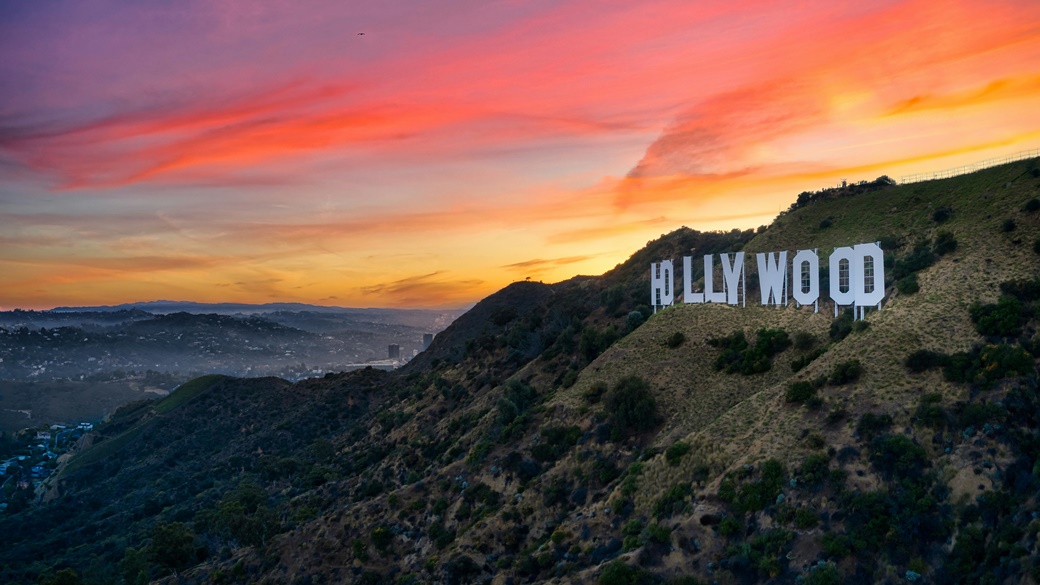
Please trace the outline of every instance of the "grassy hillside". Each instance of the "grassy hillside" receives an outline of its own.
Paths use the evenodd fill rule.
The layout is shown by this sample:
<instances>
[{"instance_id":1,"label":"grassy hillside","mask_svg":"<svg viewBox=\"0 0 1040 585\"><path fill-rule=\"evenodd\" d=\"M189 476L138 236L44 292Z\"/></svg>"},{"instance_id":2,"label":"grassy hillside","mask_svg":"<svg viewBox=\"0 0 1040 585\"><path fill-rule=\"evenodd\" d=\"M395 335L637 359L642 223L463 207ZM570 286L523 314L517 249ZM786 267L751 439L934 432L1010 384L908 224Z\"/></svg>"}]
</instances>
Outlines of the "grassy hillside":
<instances>
[{"instance_id":1,"label":"grassy hillside","mask_svg":"<svg viewBox=\"0 0 1040 585\"><path fill-rule=\"evenodd\" d=\"M723 583L1030 582L1039 580L1040 402L1037 387L1040 210L1038 161L1025 161L944 181L808 194L765 230L705 234L684 228L663 236L608 273L554 284L517 283L484 300L437 337L429 352L396 374L365 371L301 382L212 378L119 414L99 430L102 440L72 460L52 501L0 520L0 574L6 582L37 582L68 566L87 583L158 581L170 583L459 583L476 582ZM819 249L823 259L833 247L882 240L887 274L885 307L858 324L830 308L761 307L750 280L748 306L680 305L650 314L647 269L652 261L698 253Z\"/></svg>"}]
</instances>

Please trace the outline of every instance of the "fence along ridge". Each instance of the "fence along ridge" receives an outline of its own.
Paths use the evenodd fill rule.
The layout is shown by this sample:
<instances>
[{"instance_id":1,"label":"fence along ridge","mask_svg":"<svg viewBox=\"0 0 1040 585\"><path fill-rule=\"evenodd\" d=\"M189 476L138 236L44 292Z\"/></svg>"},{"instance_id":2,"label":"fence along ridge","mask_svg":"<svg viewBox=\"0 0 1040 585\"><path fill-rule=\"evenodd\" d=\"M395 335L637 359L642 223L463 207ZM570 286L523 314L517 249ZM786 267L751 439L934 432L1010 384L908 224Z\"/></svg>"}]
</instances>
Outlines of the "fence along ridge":
<instances>
[{"instance_id":1,"label":"fence along ridge","mask_svg":"<svg viewBox=\"0 0 1040 585\"><path fill-rule=\"evenodd\" d=\"M997 166L1040 156L1040 148L1017 152L1006 156L987 159L975 163L934 172L908 175L901 177L899 183L906 184L953 177Z\"/></svg>"}]
</instances>

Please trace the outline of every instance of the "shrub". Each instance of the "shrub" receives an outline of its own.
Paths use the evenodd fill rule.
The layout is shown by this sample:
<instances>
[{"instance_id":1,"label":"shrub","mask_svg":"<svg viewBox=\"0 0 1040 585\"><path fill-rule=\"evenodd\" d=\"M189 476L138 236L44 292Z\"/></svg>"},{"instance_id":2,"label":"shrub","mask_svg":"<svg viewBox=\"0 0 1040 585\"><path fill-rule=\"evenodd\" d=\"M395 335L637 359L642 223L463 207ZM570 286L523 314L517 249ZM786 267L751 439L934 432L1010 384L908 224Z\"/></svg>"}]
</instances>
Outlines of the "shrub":
<instances>
[{"instance_id":1,"label":"shrub","mask_svg":"<svg viewBox=\"0 0 1040 585\"><path fill-rule=\"evenodd\" d=\"M646 527L645 532L645 537L647 542L655 544L668 544L671 540L671 529L655 523Z\"/></svg>"},{"instance_id":2,"label":"shrub","mask_svg":"<svg viewBox=\"0 0 1040 585\"><path fill-rule=\"evenodd\" d=\"M587 361L591 362L614 343L618 339L618 335L613 325L611 325L601 332L593 327L587 327L583 329L579 343L579 350Z\"/></svg>"},{"instance_id":3,"label":"shrub","mask_svg":"<svg viewBox=\"0 0 1040 585\"><path fill-rule=\"evenodd\" d=\"M809 332L803 331L797 331L793 338L793 344L796 349L805 351L812 348L817 342L817 338Z\"/></svg>"},{"instance_id":4,"label":"shrub","mask_svg":"<svg viewBox=\"0 0 1040 585\"><path fill-rule=\"evenodd\" d=\"M1007 233L1011 232L1015 230L1017 226L1016 222L1012 218L1008 218L1002 223L1001 227L1001 231Z\"/></svg>"},{"instance_id":5,"label":"shrub","mask_svg":"<svg viewBox=\"0 0 1040 585\"><path fill-rule=\"evenodd\" d=\"M708 343L714 347L722 348L723 352L716 358L715 365L717 370L725 370L729 373L739 373L749 375L768 371L771 367L771 358L778 353L783 351L791 345L791 339L785 331L778 329L763 329L757 331L754 346L749 345L743 332L738 330L728 336L708 339Z\"/></svg>"},{"instance_id":6,"label":"shrub","mask_svg":"<svg viewBox=\"0 0 1040 585\"><path fill-rule=\"evenodd\" d=\"M949 207L944 206L937 209L933 212L932 216L932 220L937 223L943 223L949 220L953 213L953 209Z\"/></svg>"},{"instance_id":7,"label":"shrub","mask_svg":"<svg viewBox=\"0 0 1040 585\"><path fill-rule=\"evenodd\" d=\"M811 568L809 573L804 580L803 585L840 585L845 582L844 576L838 568L833 563L822 564Z\"/></svg>"},{"instance_id":8,"label":"shrub","mask_svg":"<svg viewBox=\"0 0 1040 585\"><path fill-rule=\"evenodd\" d=\"M623 433L648 431L657 425L659 421L656 402L650 392L648 384L639 376L632 375L619 380L615 386L604 395L604 404L608 415L612 419L614 430L613 435L618 439Z\"/></svg>"},{"instance_id":9,"label":"shrub","mask_svg":"<svg viewBox=\"0 0 1040 585\"><path fill-rule=\"evenodd\" d=\"M1040 254L1040 238L1037 238L1034 242L1033 246L1033 250L1035 254Z\"/></svg>"},{"instance_id":10,"label":"shrub","mask_svg":"<svg viewBox=\"0 0 1040 585\"><path fill-rule=\"evenodd\" d=\"M851 550L849 540L847 536L830 532L828 532L823 535L821 542L821 548L825 557L830 558L842 558L850 554Z\"/></svg>"},{"instance_id":11,"label":"shrub","mask_svg":"<svg viewBox=\"0 0 1040 585\"><path fill-rule=\"evenodd\" d=\"M943 256L956 250L958 244L952 232L944 230L938 232L935 237L933 248L934 253L939 256Z\"/></svg>"},{"instance_id":12,"label":"shrub","mask_svg":"<svg viewBox=\"0 0 1040 585\"><path fill-rule=\"evenodd\" d=\"M841 341L852 332L853 316L852 311L847 310L832 321L829 333L830 338L835 341Z\"/></svg>"},{"instance_id":13,"label":"shrub","mask_svg":"<svg viewBox=\"0 0 1040 585\"><path fill-rule=\"evenodd\" d=\"M684 511L689 507L686 502L686 498L692 495L692 490L689 484L676 484L671 488L654 503L653 510L654 517L665 518Z\"/></svg>"},{"instance_id":14,"label":"shrub","mask_svg":"<svg viewBox=\"0 0 1040 585\"><path fill-rule=\"evenodd\" d=\"M631 311L626 318L626 329L629 331L633 331L645 322L645 318L640 311Z\"/></svg>"},{"instance_id":15,"label":"shrub","mask_svg":"<svg viewBox=\"0 0 1040 585\"><path fill-rule=\"evenodd\" d=\"M980 377L988 381L995 381L1013 375L1025 376L1034 371L1032 355L1019 345L997 344L984 346L979 352L979 371Z\"/></svg>"},{"instance_id":16,"label":"shrub","mask_svg":"<svg viewBox=\"0 0 1040 585\"><path fill-rule=\"evenodd\" d=\"M819 229L826 229L832 226L833 222L832 218L826 218L819 223Z\"/></svg>"},{"instance_id":17,"label":"shrub","mask_svg":"<svg viewBox=\"0 0 1040 585\"><path fill-rule=\"evenodd\" d=\"M795 359L791 363L791 370L796 373L825 353L825 348L819 348L811 352Z\"/></svg>"},{"instance_id":18,"label":"shrub","mask_svg":"<svg viewBox=\"0 0 1040 585\"><path fill-rule=\"evenodd\" d=\"M147 549L149 558L161 566L177 571L184 569L195 564L201 560L200 550L195 544L195 535L187 525L180 522L167 523L159 521L152 530L152 539Z\"/></svg>"},{"instance_id":19,"label":"shrub","mask_svg":"<svg viewBox=\"0 0 1040 585\"><path fill-rule=\"evenodd\" d=\"M558 459L575 445L580 438L582 433L579 427L572 425L570 426L555 426L545 427L540 430L541 441L532 447L531 454L537 460L543 462L552 462Z\"/></svg>"},{"instance_id":20,"label":"shrub","mask_svg":"<svg viewBox=\"0 0 1040 585\"><path fill-rule=\"evenodd\" d=\"M919 242L910 253L895 260L893 267L893 277L898 280L903 278L913 273L929 267L935 262L935 255L927 242Z\"/></svg>"},{"instance_id":21,"label":"shrub","mask_svg":"<svg viewBox=\"0 0 1040 585\"><path fill-rule=\"evenodd\" d=\"M908 295L919 292L920 288L918 278L916 274L912 274L900 279L896 283L896 287L899 293Z\"/></svg>"},{"instance_id":22,"label":"shrub","mask_svg":"<svg viewBox=\"0 0 1040 585\"><path fill-rule=\"evenodd\" d=\"M869 440L878 435L888 430L893 423L892 417L887 414L882 414L866 413L861 416L856 428L856 433L865 440Z\"/></svg>"},{"instance_id":23,"label":"shrub","mask_svg":"<svg viewBox=\"0 0 1040 585\"><path fill-rule=\"evenodd\" d=\"M605 307L607 314L613 314L618 310L624 299L624 286L617 284L605 290L601 294L601 302Z\"/></svg>"},{"instance_id":24,"label":"shrub","mask_svg":"<svg viewBox=\"0 0 1040 585\"><path fill-rule=\"evenodd\" d=\"M680 346L684 343L686 339L685 335L681 332L677 331L668 337L666 343L669 348L676 348Z\"/></svg>"},{"instance_id":25,"label":"shrub","mask_svg":"<svg viewBox=\"0 0 1040 585\"><path fill-rule=\"evenodd\" d=\"M849 360L851 361L842 362L835 365L828 379L828 383L832 385L840 385L853 382L859 379L863 371L861 363L857 360Z\"/></svg>"},{"instance_id":26,"label":"shrub","mask_svg":"<svg viewBox=\"0 0 1040 585\"><path fill-rule=\"evenodd\" d=\"M804 508L799 508L795 513L795 517L794 519L795 525L798 529L807 530L815 527L819 524L820 520L819 516L811 510Z\"/></svg>"},{"instance_id":27,"label":"shrub","mask_svg":"<svg viewBox=\"0 0 1040 585\"><path fill-rule=\"evenodd\" d=\"M1000 283L1000 288L1003 293L1014 297L1024 302L1028 302L1036 300L1040 300L1040 278L1030 280L1026 279L1014 279Z\"/></svg>"},{"instance_id":28,"label":"shrub","mask_svg":"<svg viewBox=\"0 0 1040 585\"><path fill-rule=\"evenodd\" d=\"M718 523L718 529L721 534L726 537L731 537L740 533L742 529L742 525L737 519L732 516L726 516Z\"/></svg>"},{"instance_id":29,"label":"shrub","mask_svg":"<svg viewBox=\"0 0 1040 585\"><path fill-rule=\"evenodd\" d=\"M670 466L677 466L683 457L691 451L691 446L687 443L680 441L670 446L665 452L665 456L666 460Z\"/></svg>"},{"instance_id":30,"label":"shrub","mask_svg":"<svg viewBox=\"0 0 1040 585\"><path fill-rule=\"evenodd\" d=\"M803 461L798 473L801 482L809 486L814 487L820 485L826 480L829 472L829 464L830 458L825 452L821 452L811 454Z\"/></svg>"},{"instance_id":31,"label":"shrub","mask_svg":"<svg viewBox=\"0 0 1040 585\"><path fill-rule=\"evenodd\" d=\"M583 392L583 398L590 403L594 404L600 402L601 398L607 391L608 387L606 382L598 381Z\"/></svg>"},{"instance_id":32,"label":"shrub","mask_svg":"<svg viewBox=\"0 0 1040 585\"><path fill-rule=\"evenodd\" d=\"M946 412L941 405L942 399L942 395L938 393L930 393L921 397L920 403L915 411L914 418L923 425L933 428L942 428L946 422Z\"/></svg>"},{"instance_id":33,"label":"shrub","mask_svg":"<svg viewBox=\"0 0 1040 585\"><path fill-rule=\"evenodd\" d=\"M904 364L911 372L920 373L930 369L938 367L942 365L945 357L943 354L928 350L921 349L913 352L905 359Z\"/></svg>"},{"instance_id":34,"label":"shrub","mask_svg":"<svg viewBox=\"0 0 1040 585\"><path fill-rule=\"evenodd\" d=\"M929 458L924 448L905 435L884 435L873 440L871 446L872 453L871 460L876 468L885 476L900 478L915 477L920 475L922 469L929 465Z\"/></svg>"},{"instance_id":35,"label":"shrub","mask_svg":"<svg viewBox=\"0 0 1040 585\"><path fill-rule=\"evenodd\" d=\"M630 566L620 559L611 563L604 568L600 574L598 581L599 585L648 585L654 581L652 574L642 568Z\"/></svg>"},{"instance_id":36,"label":"shrub","mask_svg":"<svg viewBox=\"0 0 1040 585\"><path fill-rule=\"evenodd\" d=\"M996 304L986 304L974 303L969 309L970 316L980 334L988 336L1013 337L1020 335L1023 321L1022 303L1016 298L1012 296L1002 296Z\"/></svg>"},{"instance_id":37,"label":"shrub","mask_svg":"<svg viewBox=\"0 0 1040 585\"><path fill-rule=\"evenodd\" d=\"M800 381L789 384L785 397L787 402L798 403L804 403L816 395L816 388L810 383L806 381Z\"/></svg>"},{"instance_id":38,"label":"shrub","mask_svg":"<svg viewBox=\"0 0 1040 585\"><path fill-rule=\"evenodd\" d=\"M372 529L370 533L369 539L375 547L381 551L385 551L391 543L393 538L393 534L387 526L383 525L379 525Z\"/></svg>"}]
</instances>

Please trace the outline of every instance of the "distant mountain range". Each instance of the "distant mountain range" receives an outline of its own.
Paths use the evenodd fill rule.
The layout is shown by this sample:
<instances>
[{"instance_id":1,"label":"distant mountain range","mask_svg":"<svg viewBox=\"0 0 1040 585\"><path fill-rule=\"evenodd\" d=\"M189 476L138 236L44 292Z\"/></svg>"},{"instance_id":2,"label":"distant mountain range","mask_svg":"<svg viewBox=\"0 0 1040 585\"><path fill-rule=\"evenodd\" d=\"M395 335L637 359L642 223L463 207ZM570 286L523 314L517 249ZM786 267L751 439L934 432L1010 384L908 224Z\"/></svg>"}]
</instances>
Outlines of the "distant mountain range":
<instances>
[{"instance_id":1,"label":"distant mountain range","mask_svg":"<svg viewBox=\"0 0 1040 585\"><path fill-rule=\"evenodd\" d=\"M342 313L357 315L381 315L399 313L453 313L462 314L469 306L456 309L439 310L421 309L366 308L354 308L316 305L301 303L270 303L258 304L236 303L202 303L185 301L156 300L115 305L109 305L78 307L55 307L52 312L113 312L136 309L155 314L180 312L199 313L238 314L266 313L284 311L299 312Z\"/></svg>"}]
</instances>

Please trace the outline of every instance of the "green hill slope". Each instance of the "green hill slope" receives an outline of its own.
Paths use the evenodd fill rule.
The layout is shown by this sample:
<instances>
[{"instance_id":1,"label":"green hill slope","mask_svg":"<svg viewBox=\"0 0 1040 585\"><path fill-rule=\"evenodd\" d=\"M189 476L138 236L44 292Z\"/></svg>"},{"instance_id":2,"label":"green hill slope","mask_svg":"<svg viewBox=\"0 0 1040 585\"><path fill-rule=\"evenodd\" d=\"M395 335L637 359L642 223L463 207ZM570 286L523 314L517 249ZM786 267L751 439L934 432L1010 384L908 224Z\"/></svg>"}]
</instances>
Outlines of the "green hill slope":
<instances>
[{"instance_id":1,"label":"green hill slope","mask_svg":"<svg viewBox=\"0 0 1040 585\"><path fill-rule=\"evenodd\" d=\"M663 236L602 277L578 277L558 284L517 283L484 300L437 337L429 351L399 373L363 371L301 382L216 378L113 416L96 442L71 461L45 504L0 519L0 565L4 582L36 582L67 566L88 583L159 581L170 583L459 583L476 582L723 583L1028 582L1039 577L1040 409L1037 386L1040 211L1030 211L1040 190L1037 161L1025 161L957 178L905 186L883 184L805 195L766 229L705 234L684 228ZM832 247L881 240L888 278L884 308L857 325L830 308L761 307L751 278L747 306L679 305L650 314L648 264L688 253L753 252L817 248L824 259Z\"/></svg>"}]
</instances>

